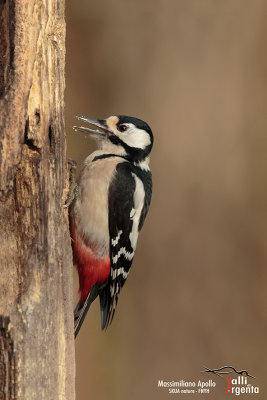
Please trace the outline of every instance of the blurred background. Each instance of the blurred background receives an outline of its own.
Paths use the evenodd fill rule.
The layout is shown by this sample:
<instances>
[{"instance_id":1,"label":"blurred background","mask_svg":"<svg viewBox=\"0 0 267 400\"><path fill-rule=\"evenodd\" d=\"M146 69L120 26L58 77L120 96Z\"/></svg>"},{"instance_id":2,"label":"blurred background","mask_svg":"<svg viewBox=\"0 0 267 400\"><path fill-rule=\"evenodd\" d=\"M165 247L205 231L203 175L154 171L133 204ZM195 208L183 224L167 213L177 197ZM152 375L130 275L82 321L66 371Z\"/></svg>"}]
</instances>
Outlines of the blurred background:
<instances>
[{"instance_id":1,"label":"blurred background","mask_svg":"<svg viewBox=\"0 0 267 400\"><path fill-rule=\"evenodd\" d=\"M93 140L71 130L76 114L99 118L120 114L135 116L145 120L152 128L155 140L151 161L154 183L152 205L140 237L131 273L121 293L115 318L107 332L101 332L99 302L94 302L76 342L77 400L129 400L144 399L163 400L171 398L166 389L156 387L158 380L214 380L217 384L216 390L200 398L225 399L226 395L226 379L202 373L203 365L215 369L227 364L246 370L258 378L250 383L260 387L258 398L264 399L264 379L267 375L266 340L266 262L267 216L266 158L267 98L267 3L263 0L134 0L95 0L66 1L67 45L66 127L68 134L68 154L80 163L95 147ZM77 300L78 285L76 281L75 296Z\"/></svg>"}]
</instances>

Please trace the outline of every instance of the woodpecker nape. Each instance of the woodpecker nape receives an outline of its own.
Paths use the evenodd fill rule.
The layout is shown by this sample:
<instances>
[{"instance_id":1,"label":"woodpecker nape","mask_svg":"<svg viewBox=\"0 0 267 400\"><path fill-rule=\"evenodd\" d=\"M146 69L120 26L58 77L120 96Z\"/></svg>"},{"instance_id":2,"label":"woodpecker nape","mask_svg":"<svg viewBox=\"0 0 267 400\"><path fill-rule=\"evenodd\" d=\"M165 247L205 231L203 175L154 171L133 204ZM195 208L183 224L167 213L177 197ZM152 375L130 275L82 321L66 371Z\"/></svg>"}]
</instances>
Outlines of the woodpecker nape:
<instances>
[{"instance_id":1,"label":"woodpecker nape","mask_svg":"<svg viewBox=\"0 0 267 400\"><path fill-rule=\"evenodd\" d=\"M128 276L135 252L139 232L143 225L150 204L152 189L152 179L149 167L149 158L153 143L153 135L149 126L143 121L134 117L122 116L112 116L104 120L97 120L82 116L76 116L80 120L90 124L97 129L81 126L73 126L74 130L91 134L97 141L98 149L88 156L83 163L77 182L74 199L71 205L70 214L73 255L73 261L77 268L79 277L80 299L74 312L75 338L78 333L91 303L99 296L101 312L102 329L107 328L112 321L118 300L119 293Z\"/></svg>"}]
</instances>

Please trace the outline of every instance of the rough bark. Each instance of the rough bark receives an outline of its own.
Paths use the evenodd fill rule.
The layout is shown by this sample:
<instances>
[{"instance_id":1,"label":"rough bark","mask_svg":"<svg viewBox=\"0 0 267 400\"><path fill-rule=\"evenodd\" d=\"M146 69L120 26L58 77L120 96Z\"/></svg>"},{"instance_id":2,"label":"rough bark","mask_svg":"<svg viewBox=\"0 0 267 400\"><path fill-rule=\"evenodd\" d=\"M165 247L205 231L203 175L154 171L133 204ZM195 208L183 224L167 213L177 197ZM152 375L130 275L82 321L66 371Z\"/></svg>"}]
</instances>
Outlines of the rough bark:
<instances>
[{"instance_id":1,"label":"rough bark","mask_svg":"<svg viewBox=\"0 0 267 400\"><path fill-rule=\"evenodd\" d=\"M68 183L63 112L65 43L64 0L0 0L0 206L0 357L0 400L5 399L74 399L74 355L72 305L72 269L67 210L63 209Z\"/></svg>"}]
</instances>

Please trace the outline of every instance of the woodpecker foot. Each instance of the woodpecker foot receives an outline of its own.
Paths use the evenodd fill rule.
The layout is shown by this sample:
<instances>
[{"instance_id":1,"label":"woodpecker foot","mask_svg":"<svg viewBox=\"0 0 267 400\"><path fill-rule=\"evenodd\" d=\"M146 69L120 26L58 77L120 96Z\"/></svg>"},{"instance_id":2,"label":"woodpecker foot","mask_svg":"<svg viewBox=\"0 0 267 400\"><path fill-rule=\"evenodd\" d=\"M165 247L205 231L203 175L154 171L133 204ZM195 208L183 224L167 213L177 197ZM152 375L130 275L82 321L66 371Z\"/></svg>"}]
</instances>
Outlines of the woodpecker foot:
<instances>
[{"instance_id":1,"label":"woodpecker foot","mask_svg":"<svg viewBox=\"0 0 267 400\"><path fill-rule=\"evenodd\" d=\"M77 191L77 186L75 178L76 174L77 165L76 161L70 158L68 158L68 163L70 166L69 178L70 180L70 186L69 190L68 197L65 204L64 203L63 208L66 208L70 206L76 195Z\"/></svg>"}]
</instances>

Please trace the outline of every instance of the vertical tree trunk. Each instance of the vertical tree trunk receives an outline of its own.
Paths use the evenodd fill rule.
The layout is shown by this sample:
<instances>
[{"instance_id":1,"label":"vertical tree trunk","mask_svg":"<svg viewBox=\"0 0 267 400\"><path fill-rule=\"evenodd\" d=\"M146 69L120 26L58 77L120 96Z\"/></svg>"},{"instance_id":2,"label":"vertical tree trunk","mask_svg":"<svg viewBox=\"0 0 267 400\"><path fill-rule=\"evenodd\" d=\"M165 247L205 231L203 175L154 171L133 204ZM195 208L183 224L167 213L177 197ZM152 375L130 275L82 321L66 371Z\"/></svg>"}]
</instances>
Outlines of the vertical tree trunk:
<instances>
[{"instance_id":1,"label":"vertical tree trunk","mask_svg":"<svg viewBox=\"0 0 267 400\"><path fill-rule=\"evenodd\" d=\"M0 172L0 369L0 400L5 399L41 400L74 399L74 353L72 307L72 264L67 211L62 208L66 196L68 183L63 112L65 45L64 0L0 0Z\"/></svg>"}]
</instances>

